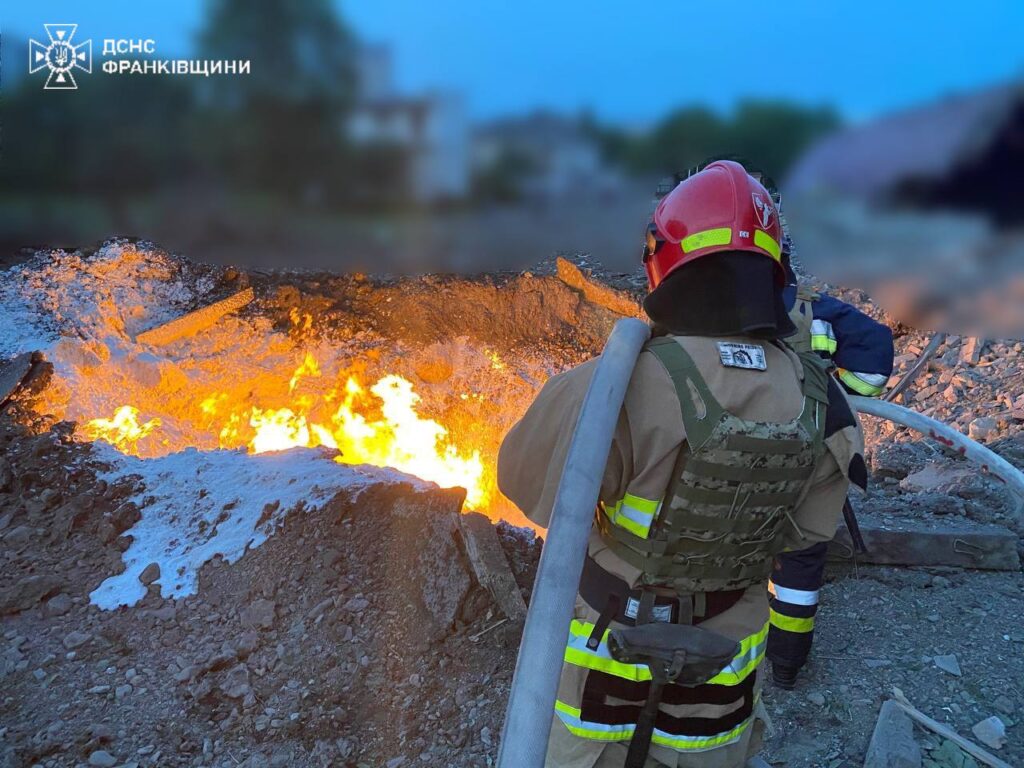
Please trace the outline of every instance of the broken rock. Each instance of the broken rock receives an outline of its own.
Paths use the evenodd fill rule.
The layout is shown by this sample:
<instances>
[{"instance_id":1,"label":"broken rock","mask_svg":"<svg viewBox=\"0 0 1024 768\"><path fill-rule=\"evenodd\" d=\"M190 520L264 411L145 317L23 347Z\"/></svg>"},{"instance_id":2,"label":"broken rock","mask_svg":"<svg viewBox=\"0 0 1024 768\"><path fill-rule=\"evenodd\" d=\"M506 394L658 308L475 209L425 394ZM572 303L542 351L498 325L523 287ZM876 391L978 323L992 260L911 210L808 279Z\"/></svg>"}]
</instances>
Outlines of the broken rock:
<instances>
[{"instance_id":1,"label":"broken rock","mask_svg":"<svg viewBox=\"0 0 1024 768\"><path fill-rule=\"evenodd\" d=\"M864 768L920 768L922 761L921 751L913 735L913 723L907 714L893 701L885 701L882 706L865 758Z\"/></svg>"},{"instance_id":2,"label":"broken rock","mask_svg":"<svg viewBox=\"0 0 1024 768\"><path fill-rule=\"evenodd\" d=\"M1002 720L996 716L992 716L979 722L972 727L972 732L982 743L994 749L1000 749L1006 744L1006 727Z\"/></svg>"},{"instance_id":3,"label":"broken rock","mask_svg":"<svg viewBox=\"0 0 1024 768\"><path fill-rule=\"evenodd\" d=\"M159 564L155 562L148 564L139 576L139 581L144 585L148 586L160 578L161 573Z\"/></svg>"},{"instance_id":4,"label":"broken rock","mask_svg":"<svg viewBox=\"0 0 1024 768\"><path fill-rule=\"evenodd\" d=\"M998 433L998 424L994 418L988 417L980 417L975 419L969 424L968 431L968 436L972 439L978 441L982 441Z\"/></svg>"},{"instance_id":5,"label":"broken rock","mask_svg":"<svg viewBox=\"0 0 1024 768\"><path fill-rule=\"evenodd\" d=\"M953 653L948 655L936 655L933 660L936 666L947 673L959 677L963 675L957 657Z\"/></svg>"},{"instance_id":6,"label":"broken rock","mask_svg":"<svg viewBox=\"0 0 1024 768\"><path fill-rule=\"evenodd\" d=\"M78 648L89 642L93 638L90 634L79 631L73 631L64 637L63 643L64 647L69 650L73 650Z\"/></svg>"},{"instance_id":7,"label":"broken rock","mask_svg":"<svg viewBox=\"0 0 1024 768\"><path fill-rule=\"evenodd\" d=\"M53 575L31 575L23 578L15 582L12 586L0 591L0 615L14 614L30 608L42 600L58 591L63 585L62 580Z\"/></svg>"},{"instance_id":8,"label":"broken rock","mask_svg":"<svg viewBox=\"0 0 1024 768\"><path fill-rule=\"evenodd\" d=\"M249 672L245 665L239 664L228 671L220 685L220 688L228 698L238 699L242 698L251 691L249 683Z\"/></svg>"},{"instance_id":9,"label":"broken rock","mask_svg":"<svg viewBox=\"0 0 1024 768\"><path fill-rule=\"evenodd\" d=\"M240 612L240 617L242 622L250 626L266 629L271 628L274 624L276 613L276 604L272 601L261 598L255 600Z\"/></svg>"},{"instance_id":10,"label":"broken rock","mask_svg":"<svg viewBox=\"0 0 1024 768\"><path fill-rule=\"evenodd\" d=\"M88 761L88 765L100 768L111 768L118 763L117 759L109 753L103 750L97 750L90 754Z\"/></svg>"}]
</instances>

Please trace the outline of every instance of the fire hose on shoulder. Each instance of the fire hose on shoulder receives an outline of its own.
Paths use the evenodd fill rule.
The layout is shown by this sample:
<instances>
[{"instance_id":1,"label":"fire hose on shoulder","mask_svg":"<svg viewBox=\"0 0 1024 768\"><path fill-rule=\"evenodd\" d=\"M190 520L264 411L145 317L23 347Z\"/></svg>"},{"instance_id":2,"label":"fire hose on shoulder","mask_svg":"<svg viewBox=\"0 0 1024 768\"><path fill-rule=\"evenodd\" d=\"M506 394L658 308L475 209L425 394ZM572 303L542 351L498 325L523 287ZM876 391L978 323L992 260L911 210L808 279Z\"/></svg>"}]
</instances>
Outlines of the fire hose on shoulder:
<instances>
[{"instance_id":1,"label":"fire hose on shoulder","mask_svg":"<svg viewBox=\"0 0 1024 768\"><path fill-rule=\"evenodd\" d=\"M588 537L617 420L637 358L650 335L650 328L640 320L625 319L618 321L602 353L581 408L554 503L554 507L533 590L510 693L498 759L498 768L541 768L544 764L566 642L586 553Z\"/></svg>"}]
</instances>

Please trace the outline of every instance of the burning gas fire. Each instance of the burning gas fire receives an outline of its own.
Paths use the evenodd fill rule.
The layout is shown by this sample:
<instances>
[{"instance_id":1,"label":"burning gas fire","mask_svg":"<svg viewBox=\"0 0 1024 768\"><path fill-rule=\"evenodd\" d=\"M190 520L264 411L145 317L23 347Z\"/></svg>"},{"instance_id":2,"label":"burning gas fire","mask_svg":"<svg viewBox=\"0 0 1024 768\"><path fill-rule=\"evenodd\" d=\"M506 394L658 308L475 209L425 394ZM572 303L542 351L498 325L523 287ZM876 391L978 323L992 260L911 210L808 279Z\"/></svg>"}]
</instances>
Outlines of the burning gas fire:
<instances>
[{"instance_id":1,"label":"burning gas fire","mask_svg":"<svg viewBox=\"0 0 1024 768\"><path fill-rule=\"evenodd\" d=\"M245 448L255 454L301 447L325 447L339 451L336 462L392 467L446 487L466 488L468 508L486 509L493 493L487 482L479 449L455 446L445 426L418 413L419 397L410 381L396 374L385 375L367 389L355 374L346 375L343 382L320 395L303 391L303 380L322 377L319 363L309 352L288 381L289 405L273 408L235 402L226 392L204 393L198 407L219 439L220 448ZM98 418L87 421L83 430L90 439L104 440L125 453L139 454L141 444L162 443L161 420L155 417L141 422L139 409L132 405L119 406L111 418Z\"/></svg>"}]
</instances>

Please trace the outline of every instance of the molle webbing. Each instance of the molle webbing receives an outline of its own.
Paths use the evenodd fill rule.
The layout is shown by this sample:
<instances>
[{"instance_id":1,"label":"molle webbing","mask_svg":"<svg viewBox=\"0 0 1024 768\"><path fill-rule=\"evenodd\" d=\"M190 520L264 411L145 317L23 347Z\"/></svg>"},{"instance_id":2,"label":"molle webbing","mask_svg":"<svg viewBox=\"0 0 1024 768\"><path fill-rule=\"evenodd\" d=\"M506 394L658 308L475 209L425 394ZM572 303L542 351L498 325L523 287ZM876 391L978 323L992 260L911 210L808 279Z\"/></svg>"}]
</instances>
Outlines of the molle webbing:
<instances>
[{"instance_id":1,"label":"molle webbing","mask_svg":"<svg viewBox=\"0 0 1024 768\"><path fill-rule=\"evenodd\" d=\"M792 521L792 513L803 496L824 448L822 432L827 401L827 373L815 354L800 355L804 370L802 412L797 418L785 423L754 422L736 417L719 405L687 351L670 336L650 342L647 348L659 358L675 385L686 435L660 514L645 539L617 525L605 514L597 516L602 537L617 555L642 571L645 583L670 583L683 591L708 592L740 588L767 578L782 530Z\"/></svg>"},{"instance_id":2,"label":"molle webbing","mask_svg":"<svg viewBox=\"0 0 1024 768\"><path fill-rule=\"evenodd\" d=\"M813 318L813 302L821 296L800 286L797 291L795 302L789 312L789 316L797 330L785 339L786 343L798 353L812 352L811 338Z\"/></svg>"}]
</instances>

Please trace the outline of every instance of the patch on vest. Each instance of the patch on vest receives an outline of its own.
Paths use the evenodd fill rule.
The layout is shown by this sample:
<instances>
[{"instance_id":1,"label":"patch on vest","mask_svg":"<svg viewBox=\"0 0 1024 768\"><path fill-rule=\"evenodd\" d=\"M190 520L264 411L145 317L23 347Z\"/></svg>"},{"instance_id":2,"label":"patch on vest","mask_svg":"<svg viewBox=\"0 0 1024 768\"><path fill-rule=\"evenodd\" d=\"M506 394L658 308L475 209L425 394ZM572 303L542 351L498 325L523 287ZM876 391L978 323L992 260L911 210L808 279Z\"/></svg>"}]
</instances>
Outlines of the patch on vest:
<instances>
[{"instance_id":1,"label":"patch on vest","mask_svg":"<svg viewBox=\"0 0 1024 768\"><path fill-rule=\"evenodd\" d=\"M759 345L723 342L718 342L718 346L721 362L724 366L763 371L767 369L766 358L764 348Z\"/></svg>"}]
</instances>

